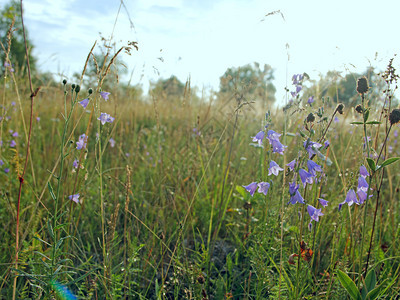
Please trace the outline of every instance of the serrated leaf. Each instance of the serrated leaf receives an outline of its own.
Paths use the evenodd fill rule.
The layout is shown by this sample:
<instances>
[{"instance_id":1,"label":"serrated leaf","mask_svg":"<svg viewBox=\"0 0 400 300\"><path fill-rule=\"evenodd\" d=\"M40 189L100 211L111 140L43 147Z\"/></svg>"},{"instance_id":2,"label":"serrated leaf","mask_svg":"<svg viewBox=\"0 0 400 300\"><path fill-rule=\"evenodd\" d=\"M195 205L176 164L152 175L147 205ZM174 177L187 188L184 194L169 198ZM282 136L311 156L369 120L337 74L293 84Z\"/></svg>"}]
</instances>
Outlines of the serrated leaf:
<instances>
[{"instance_id":1,"label":"serrated leaf","mask_svg":"<svg viewBox=\"0 0 400 300\"><path fill-rule=\"evenodd\" d=\"M373 159L369 158L366 159L371 171L372 171L373 174L376 170L376 168L375 161Z\"/></svg>"},{"instance_id":2,"label":"serrated leaf","mask_svg":"<svg viewBox=\"0 0 400 300\"><path fill-rule=\"evenodd\" d=\"M381 169L399 160L400 158L400 157L393 157L395 158L390 158L386 160L379 166L377 170Z\"/></svg>"},{"instance_id":3,"label":"serrated leaf","mask_svg":"<svg viewBox=\"0 0 400 300\"><path fill-rule=\"evenodd\" d=\"M337 273L339 280L342 285L347 291L351 297L353 299L358 300L362 300L361 295L355 284L347 274L340 270L338 270Z\"/></svg>"}]
</instances>

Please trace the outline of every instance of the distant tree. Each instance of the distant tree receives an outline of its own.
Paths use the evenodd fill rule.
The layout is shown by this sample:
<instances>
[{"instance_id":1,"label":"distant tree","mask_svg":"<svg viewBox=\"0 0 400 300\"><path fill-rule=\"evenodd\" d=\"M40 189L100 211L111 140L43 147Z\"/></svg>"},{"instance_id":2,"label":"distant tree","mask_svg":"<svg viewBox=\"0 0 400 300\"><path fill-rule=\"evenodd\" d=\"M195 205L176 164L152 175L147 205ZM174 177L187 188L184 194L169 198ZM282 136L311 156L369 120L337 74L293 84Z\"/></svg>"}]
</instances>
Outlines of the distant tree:
<instances>
[{"instance_id":1,"label":"distant tree","mask_svg":"<svg viewBox=\"0 0 400 300\"><path fill-rule=\"evenodd\" d=\"M156 82L151 84L150 88L153 94L158 96L162 99L164 99L172 101L179 100L183 99L185 92L185 84L179 81L179 80L176 76L172 75L170 78L166 79L160 79Z\"/></svg>"},{"instance_id":2,"label":"distant tree","mask_svg":"<svg viewBox=\"0 0 400 300\"><path fill-rule=\"evenodd\" d=\"M321 98L328 98L328 97L336 103L337 101L349 105L358 100L358 94L356 90L357 79L362 76L366 76L369 81L370 89L368 95L369 101L373 102L378 100L383 89L384 83L372 67L371 67L361 74L359 73L349 73L343 76L338 71L328 71L326 75L322 77L317 81L313 81L313 84L305 91L308 96L313 96Z\"/></svg>"},{"instance_id":3,"label":"distant tree","mask_svg":"<svg viewBox=\"0 0 400 300\"><path fill-rule=\"evenodd\" d=\"M20 13L21 9L21 4L19 1L11 0L0 12L0 40L4 48L0 48L0 59L2 63L2 67L4 71L7 54L8 51L8 57L12 65L10 66L16 71L26 73L26 55L24 39L22 27L22 21ZM37 59L32 54L33 46L29 38L26 27L25 27L30 64L31 71L35 73ZM9 44L11 48L7 48ZM14 19L14 24L12 27L13 21Z\"/></svg>"},{"instance_id":4,"label":"distant tree","mask_svg":"<svg viewBox=\"0 0 400 300\"><path fill-rule=\"evenodd\" d=\"M244 97L248 100L258 100L262 102L262 105L272 105L275 101L275 95L276 89L272 82L274 78L272 66L266 64L261 68L259 63L255 63L249 64L237 68L233 67L226 70L224 74L220 78L220 95L233 95L239 93L239 95Z\"/></svg>"}]
</instances>

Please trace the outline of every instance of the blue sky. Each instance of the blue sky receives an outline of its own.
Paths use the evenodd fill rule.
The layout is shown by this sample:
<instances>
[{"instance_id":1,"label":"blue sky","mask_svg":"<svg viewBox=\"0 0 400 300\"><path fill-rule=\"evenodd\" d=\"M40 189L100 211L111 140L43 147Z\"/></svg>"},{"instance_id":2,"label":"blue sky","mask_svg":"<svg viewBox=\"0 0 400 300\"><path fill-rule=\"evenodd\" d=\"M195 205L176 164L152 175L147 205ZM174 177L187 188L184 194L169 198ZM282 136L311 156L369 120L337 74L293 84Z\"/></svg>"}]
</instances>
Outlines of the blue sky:
<instances>
[{"instance_id":1,"label":"blue sky","mask_svg":"<svg viewBox=\"0 0 400 300\"><path fill-rule=\"evenodd\" d=\"M384 70L388 61L400 48L400 40L397 36L399 26L397 22L400 2L396 0L380 1L351 1L347 0L329 1L312 0L308 1L248 0L126 0L117 17L121 0L24 0L25 19L40 65L43 70L70 76L75 72L81 72L89 50L96 40L101 44L99 32L106 38L110 37L116 19L114 38L118 47L129 41L138 41L139 51L121 57L128 67L128 73L133 72L132 83L141 83L146 90L149 81L176 75L183 83L190 75L192 83L203 89L218 89L220 76L230 67L235 67L254 62L270 64L275 70L278 102L283 99L286 81L295 73L307 72L314 79L330 70L343 71L343 75L351 71L362 72L370 65ZM278 10L283 14L284 20L280 14L264 16L269 13ZM0 0L0 6L8 2Z\"/></svg>"}]
</instances>

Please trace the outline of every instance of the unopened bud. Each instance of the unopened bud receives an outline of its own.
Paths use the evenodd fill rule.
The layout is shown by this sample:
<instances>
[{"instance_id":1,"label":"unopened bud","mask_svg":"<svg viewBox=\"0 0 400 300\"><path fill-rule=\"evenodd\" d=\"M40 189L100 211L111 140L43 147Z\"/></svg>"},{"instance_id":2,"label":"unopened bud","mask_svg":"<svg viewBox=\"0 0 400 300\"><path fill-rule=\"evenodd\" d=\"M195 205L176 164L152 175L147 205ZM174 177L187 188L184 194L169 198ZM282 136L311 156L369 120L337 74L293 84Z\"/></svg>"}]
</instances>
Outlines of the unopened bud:
<instances>
[{"instance_id":1,"label":"unopened bud","mask_svg":"<svg viewBox=\"0 0 400 300\"><path fill-rule=\"evenodd\" d=\"M307 123L311 123L315 121L315 117L313 113L311 113L307 116L306 121Z\"/></svg>"}]
</instances>

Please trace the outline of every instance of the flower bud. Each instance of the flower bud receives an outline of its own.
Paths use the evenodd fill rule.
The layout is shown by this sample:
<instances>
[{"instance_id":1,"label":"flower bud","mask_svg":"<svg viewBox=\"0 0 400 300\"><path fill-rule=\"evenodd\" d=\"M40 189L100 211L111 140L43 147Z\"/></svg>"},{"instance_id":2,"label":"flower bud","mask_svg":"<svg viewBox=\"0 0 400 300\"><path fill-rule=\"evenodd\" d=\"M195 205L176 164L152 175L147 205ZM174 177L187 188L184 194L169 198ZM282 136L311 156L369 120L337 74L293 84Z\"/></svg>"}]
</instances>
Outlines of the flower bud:
<instances>
[{"instance_id":1,"label":"flower bud","mask_svg":"<svg viewBox=\"0 0 400 300\"><path fill-rule=\"evenodd\" d=\"M65 79L62 81L63 85L66 85L67 84L67 80Z\"/></svg>"},{"instance_id":2,"label":"flower bud","mask_svg":"<svg viewBox=\"0 0 400 300\"><path fill-rule=\"evenodd\" d=\"M89 95L93 93L93 89L91 88L90 87L88 91Z\"/></svg>"},{"instance_id":3,"label":"flower bud","mask_svg":"<svg viewBox=\"0 0 400 300\"><path fill-rule=\"evenodd\" d=\"M79 93L80 89L80 86L78 85L76 85L75 90L76 93Z\"/></svg>"}]
</instances>

